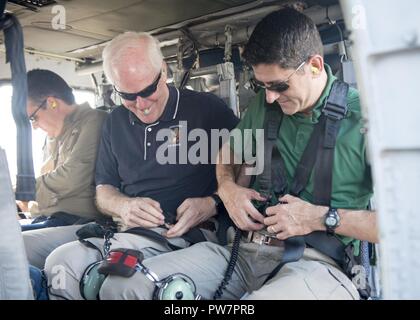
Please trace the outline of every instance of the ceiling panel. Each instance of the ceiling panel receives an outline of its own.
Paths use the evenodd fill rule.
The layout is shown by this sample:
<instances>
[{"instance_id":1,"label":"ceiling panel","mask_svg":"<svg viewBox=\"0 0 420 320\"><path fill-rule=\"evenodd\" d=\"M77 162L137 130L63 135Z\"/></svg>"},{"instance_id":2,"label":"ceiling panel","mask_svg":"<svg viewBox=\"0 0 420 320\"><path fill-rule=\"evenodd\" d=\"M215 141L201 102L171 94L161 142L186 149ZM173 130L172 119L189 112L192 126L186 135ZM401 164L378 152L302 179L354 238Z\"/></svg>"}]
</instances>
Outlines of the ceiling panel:
<instances>
[{"instance_id":1,"label":"ceiling panel","mask_svg":"<svg viewBox=\"0 0 420 320\"><path fill-rule=\"evenodd\" d=\"M71 21L70 24L77 29L82 29L105 30L119 33L127 30L146 31L178 23L183 21L219 11L228 8L233 5L227 6L226 1L202 0L174 0L170 1L166 0L150 0L143 1L105 13L85 19L80 19L77 21ZM233 1L231 2L237 5L252 2L251 0Z\"/></svg>"},{"instance_id":2,"label":"ceiling panel","mask_svg":"<svg viewBox=\"0 0 420 320\"><path fill-rule=\"evenodd\" d=\"M57 4L64 8L66 29L53 30L51 22L57 14L52 12L52 6L44 7L35 12L13 4L8 4L7 9L13 12L18 17L24 32L25 46L40 51L49 52L70 57L77 57L98 58L102 48L95 48L95 45L103 43L111 39L118 34L128 30L143 31L159 30L169 26L184 25L186 21L198 18L202 22L212 19L208 15L218 16L243 10L244 6L250 7L264 6L273 4L277 5L289 2L288 0L155 0L57 0ZM233 28L250 24L248 20L241 21L237 19L229 22ZM337 3L337 0L306 0L311 4L317 3L328 4ZM223 33L224 25L220 25L216 31ZM210 31L215 32L217 27L212 26ZM209 31L199 29L202 34ZM88 50L79 50L87 47L92 48ZM257 16L252 16L250 20L255 20Z\"/></svg>"},{"instance_id":3,"label":"ceiling panel","mask_svg":"<svg viewBox=\"0 0 420 320\"><path fill-rule=\"evenodd\" d=\"M31 48L42 51L46 51L56 53L63 53L82 47L86 46L91 45L98 42L98 40L93 38L73 34L41 29L34 27L24 27L24 40L26 48Z\"/></svg>"},{"instance_id":4,"label":"ceiling panel","mask_svg":"<svg viewBox=\"0 0 420 320\"><path fill-rule=\"evenodd\" d=\"M127 30L146 31L162 27L223 10L232 7L248 3L261 1L247 0L136 0L57 0L57 5L61 5L65 13L65 29L54 30L51 23L56 15L52 10L53 6L42 7L35 12L14 4L8 4L7 9L15 14L23 27L25 42L25 46L41 51L64 54L77 49L95 45L110 39L116 35Z\"/></svg>"}]
</instances>

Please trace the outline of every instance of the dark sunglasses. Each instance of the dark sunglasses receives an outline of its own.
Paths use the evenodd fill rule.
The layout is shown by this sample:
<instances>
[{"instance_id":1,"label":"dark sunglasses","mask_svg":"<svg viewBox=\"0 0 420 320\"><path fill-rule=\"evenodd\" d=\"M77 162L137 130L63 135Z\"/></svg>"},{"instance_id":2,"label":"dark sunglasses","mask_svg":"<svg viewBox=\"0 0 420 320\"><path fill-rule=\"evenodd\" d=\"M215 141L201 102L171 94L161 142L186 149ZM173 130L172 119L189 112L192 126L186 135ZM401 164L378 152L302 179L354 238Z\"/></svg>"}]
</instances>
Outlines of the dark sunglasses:
<instances>
[{"instance_id":1,"label":"dark sunglasses","mask_svg":"<svg viewBox=\"0 0 420 320\"><path fill-rule=\"evenodd\" d=\"M289 89L290 86L289 86L288 82L293 75L301 69L306 62L307 61L304 61L289 75L285 81L278 82L273 84L269 86L263 85L265 84L253 78L250 79L251 85L255 88L260 88L266 90L273 91L279 93L285 92L285 91Z\"/></svg>"},{"instance_id":2,"label":"dark sunglasses","mask_svg":"<svg viewBox=\"0 0 420 320\"><path fill-rule=\"evenodd\" d=\"M28 117L30 122L35 122L37 120L36 115L39 110L44 107L44 106L47 101L47 99L45 99L36 109L32 114Z\"/></svg>"},{"instance_id":3,"label":"dark sunglasses","mask_svg":"<svg viewBox=\"0 0 420 320\"><path fill-rule=\"evenodd\" d=\"M130 101L135 101L139 95L141 98L146 98L152 95L156 90L161 77L162 72L161 70L156 80L150 85L144 89L136 93L128 93L122 92L117 90L115 86L114 85L114 89L122 99Z\"/></svg>"}]
</instances>

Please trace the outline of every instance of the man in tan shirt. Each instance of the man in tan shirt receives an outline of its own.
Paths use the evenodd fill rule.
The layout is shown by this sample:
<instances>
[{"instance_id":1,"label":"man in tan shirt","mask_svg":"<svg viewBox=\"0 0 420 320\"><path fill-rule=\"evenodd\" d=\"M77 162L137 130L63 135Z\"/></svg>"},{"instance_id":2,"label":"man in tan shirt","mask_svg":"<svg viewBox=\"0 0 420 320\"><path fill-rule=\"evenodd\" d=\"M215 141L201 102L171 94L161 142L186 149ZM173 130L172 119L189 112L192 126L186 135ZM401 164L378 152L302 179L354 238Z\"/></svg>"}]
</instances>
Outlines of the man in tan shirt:
<instances>
[{"instance_id":1,"label":"man in tan shirt","mask_svg":"<svg viewBox=\"0 0 420 320\"><path fill-rule=\"evenodd\" d=\"M36 200L39 212L35 214L36 218L31 224L22 226L25 241L29 258L34 251L48 250L51 241L52 249L57 245L75 239L74 231L82 224L102 217L94 203L95 192L94 181L95 160L103 122L107 115L105 112L92 109L87 103L77 106L71 88L60 76L51 71L37 69L28 72L28 94L27 113L34 129L40 128L47 133L47 138L44 148L44 163L41 170L41 174L36 180ZM64 230L72 230L65 233L62 226L74 226ZM58 229L54 230L34 230L39 228ZM42 243L37 244L37 239L44 239Z\"/></svg>"}]
</instances>

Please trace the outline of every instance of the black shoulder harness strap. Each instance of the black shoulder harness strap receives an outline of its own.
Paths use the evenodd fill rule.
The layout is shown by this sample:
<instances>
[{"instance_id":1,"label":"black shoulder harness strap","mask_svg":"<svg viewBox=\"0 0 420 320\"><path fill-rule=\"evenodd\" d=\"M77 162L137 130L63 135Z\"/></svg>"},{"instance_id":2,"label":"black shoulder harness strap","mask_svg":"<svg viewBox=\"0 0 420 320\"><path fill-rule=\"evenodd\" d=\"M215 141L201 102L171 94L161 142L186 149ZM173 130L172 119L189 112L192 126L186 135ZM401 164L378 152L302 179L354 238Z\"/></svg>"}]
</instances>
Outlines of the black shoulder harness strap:
<instances>
[{"instance_id":1,"label":"black shoulder harness strap","mask_svg":"<svg viewBox=\"0 0 420 320\"><path fill-rule=\"evenodd\" d=\"M276 105L274 106L270 105L266 109L264 128L264 165L263 172L258 176L258 180L260 187L259 191L262 196L269 198L273 196L273 190L274 192L274 196L282 195L285 191L284 189L287 185L286 176L284 169L284 164L282 159L276 146L276 143L283 116L280 108Z\"/></svg>"},{"instance_id":2,"label":"black shoulder harness strap","mask_svg":"<svg viewBox=\"0 0 420 320\"><path fill-rule=\"evenodd\" d=\"M321 205L330 206L332 186L332 178L335 144L341 121L345 116L347 112L347 95L349 88L348 84L338 80L336 80L333 85L318 122L315 126L313 132L296 169L293 181L289 191L292 195L297 196L301 193L309 181L312 172L314 169L314 204ZM305 243L330 257L341 265L344 258L344 246L338 238L329 236L324 232L314 232L308 235L292 237L285 241L285 250L281 262L272 272L269 276L266 281L270 279L287 263L297 261L302 257L305 247ZM287 181L285 176L281 179L275 178L265 186L268 176L263 176L262 181L259 175L258 180L263 191L270 187L273 190L287 190ZM274 149L275 143L265 144L264 161L264 172L271 172L273 164L270 161L274 152L266 149ZM284 164L282 160L277 162L276 169L284 173ZM280 186L271 186L271 183L275 184L280 180L284 184ZM273 119L273 111L271 111L265 115ZM277 138L280 123L278 122L276 137ZM266 126L273 126L267 119Z\"/></svg>"},{"instance_id":3,"label":"black shoulder harness strap","mask_svg":"<svg viewBox=\"0 0 420 320\"><path fill-rule=\"evenodd\" d=\"M323 110L323 115L320 120L325 121L325 126L322 126L324 130L322 133L323 135L318 144L317 160L315 164L314 189L314 202L319 205L330 206L332 187L332 181L334 154L336 139L338 134L341 121L345 116L347 112L347 96L349 88L348 84L338 80L335 80L326 104Z\"/></svg>"}]
</instances>

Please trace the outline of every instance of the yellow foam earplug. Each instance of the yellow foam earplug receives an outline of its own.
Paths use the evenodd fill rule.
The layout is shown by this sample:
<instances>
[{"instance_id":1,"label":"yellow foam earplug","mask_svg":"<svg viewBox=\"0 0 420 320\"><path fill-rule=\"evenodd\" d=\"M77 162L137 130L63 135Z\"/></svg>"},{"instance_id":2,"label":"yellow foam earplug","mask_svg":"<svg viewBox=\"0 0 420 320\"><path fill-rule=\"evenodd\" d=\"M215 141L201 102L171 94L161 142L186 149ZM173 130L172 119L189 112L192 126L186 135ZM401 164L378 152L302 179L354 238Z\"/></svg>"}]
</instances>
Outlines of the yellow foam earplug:
<instances>
[{"instance_id":1,"label":"yellow foam earplug","mask_svg":"<svg viewBox=\"0 0 420 320\"><path fill-rule=\"evenodd\" d=\"M317 67L311 66L311 72L314 74L318 74L319 73L319 69Z\"/></svg>"},{"instance_id":2,"label":"yellow foam earplug","mask_svg":"<svg viewBox=\"0 0 420 320\"><path fill-rule=\"evenodd\" d=\"M51 107L53 109L55 109L57 106L57 102L55 101L53 101Z\"/></svg>"}]
</instances>

